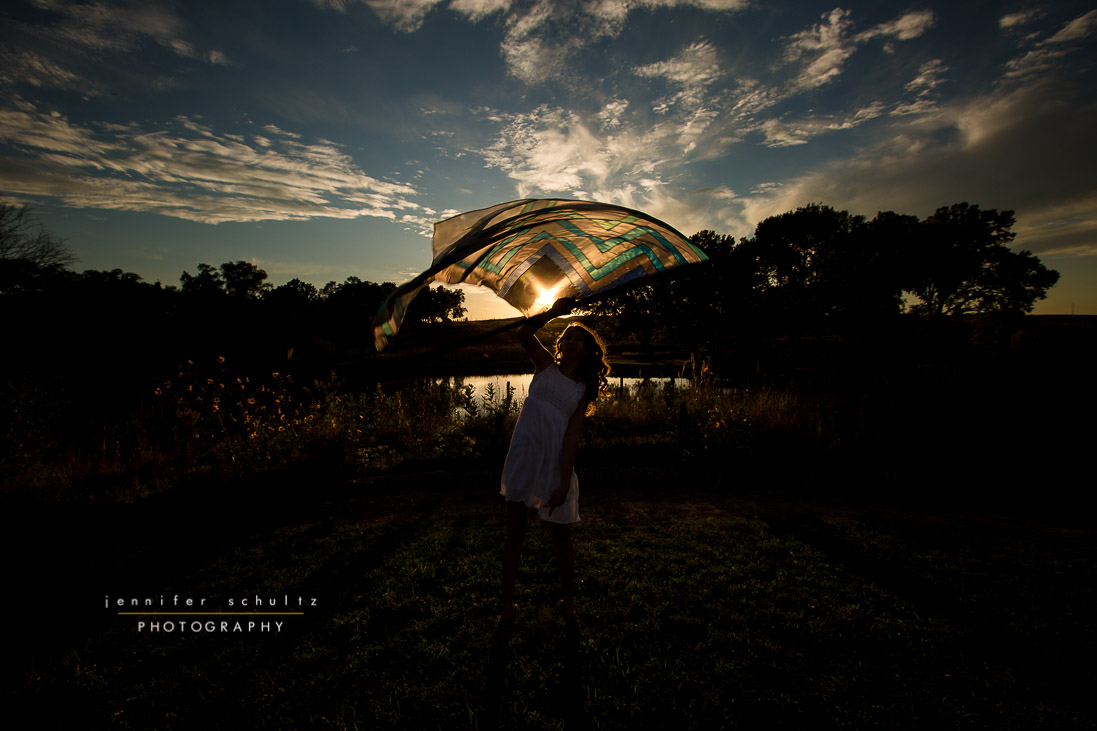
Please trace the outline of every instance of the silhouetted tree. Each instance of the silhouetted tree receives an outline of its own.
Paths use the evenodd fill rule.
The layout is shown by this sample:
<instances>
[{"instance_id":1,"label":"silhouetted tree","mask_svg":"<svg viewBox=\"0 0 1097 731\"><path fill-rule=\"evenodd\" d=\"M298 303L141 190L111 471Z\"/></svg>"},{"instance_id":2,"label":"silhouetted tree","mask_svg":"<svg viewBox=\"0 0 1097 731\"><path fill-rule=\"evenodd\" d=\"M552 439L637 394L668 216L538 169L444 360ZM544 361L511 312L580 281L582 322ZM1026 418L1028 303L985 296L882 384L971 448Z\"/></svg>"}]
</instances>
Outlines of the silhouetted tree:
<instances>
[{"instance_id":1,"label":"silhouetted tree","mask_svg":"<svg viewBox=\"0 0 1097 731\"><path fill-rule=\"evenodd\" d=\"M266 281L268 276L266 271L247 261L239 260L235 262L226 262L221 265L221 275L226 293L233 297L240 299L256 299L262 296L271 287Z\"/></svg>"},{"instance_id":2,"label":"silhouetted tree","mask_svg":"<svg viewBox=\"0 0 1097 731\"><path fill-rule=\"evenodd\" d=\"M6 293L40 288L43 281L60 276L65 267L75 262L76 258L62 240L47 231L36 218L29 207L0 204L0 293Z\"/></svg>"},{"instance_id":3,"label":"silhouetted tree","mask_svg":"<svg viewBox=\"0 0 1097 731\"><path fill-rule=\"evenodd\" d=\"M584 304L583 309L596 316L610 318L608 329L613 339L620 340L631 336L645 349L649 349L657 333L661 331L666 323L664 317L666 311L661 301L667 292L665 287L661 288L649 283L639 286L631 286Z\"/></svg>"},{"instance_id":4,"label":"silhouetted tree","mask_svg":"<svg viewBox=\"0 0 1097 731\"><path fill-rule=\"evenodd\" d=\"M833 318L844 322L873 320L899 313L902 285L896 278L895 251L885 238L877 236L889 220L886 215L875 228L866 223L865 218L819 204L810 204L795 211L768 218L758 223L754 237L744 244L759 268L759 302L765 311L792 324L806 325L819 322L821 318Z\"/></svg>"},{"instance_id":5,"label":"silhouetted tree","mask_svg":"<svg viewBox=\"0 0 1097 731\"><path fill-rule=\"evenodd\" d=\"M281 306L291 306L303 308L317 301L320 297L319 292L315 286L298 278L294 278L284 284L266 291L265 300L275 303Z\"/></svg>"},{"instance_id":6,"label":"silhouetted tree","mask_svg":"<svg viewBox=\"0 0 1097 731\"><path fill-rule=\"evenodd\" d=\"M421 291L412 302L408 309L406 320L410 323L417 321L433 324L438 324L458 320L466 314L464 306L465 296L464 291L437 286L433 288L428 287Z\"/></svg>"},{"instance_id":7,"label":"silhouetted tree","mask_svg":"<svg viewBox=\"0 0 1097 731\"><path fill-rule=\"evenodd\" d=\"M224 281L216 268L206 263L199 263L197 268L198 274L193 276L185 270L180 277L182 292L190 294L215 295L224 294Z\"/></svg>"},{"instance_id":8,"label":"silhouetted tree","mask_svg":"<svg viewBox=\"0 0 1097 731\"><path fill-rule=\"evenodd\" d=\"M1030 312L1036 301L1045 297L1048 289L1058 281L1059 273L1048 269L1028 251L1014 252L1007 245L1016 237L1011 228L1015 221L1012 211L984 210L965 202L942 207L924 221L921 240L906 256L908 282L905 289L921 301L910 310L930 317L996 312L1020 314Z\"/></svg>"}]
</instances>

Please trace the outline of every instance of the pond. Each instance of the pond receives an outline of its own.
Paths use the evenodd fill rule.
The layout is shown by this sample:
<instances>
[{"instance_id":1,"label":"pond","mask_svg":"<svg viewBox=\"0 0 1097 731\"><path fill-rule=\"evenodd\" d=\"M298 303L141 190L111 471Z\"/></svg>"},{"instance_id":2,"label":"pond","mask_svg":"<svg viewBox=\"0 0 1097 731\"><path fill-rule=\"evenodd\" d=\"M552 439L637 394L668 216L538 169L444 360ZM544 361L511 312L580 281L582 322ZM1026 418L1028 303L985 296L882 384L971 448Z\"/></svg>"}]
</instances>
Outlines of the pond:
<instances>
[{"instance_id":1,"label":"pond","mask_svg":"<svg viewBox=\"0 0 1097 731\"><path fill-rule=\"evenodd\" d=\"M489 384L500 398L505 395L508 384L515 389L515 397L521 401L526 397L533 373L525 373L494 375L462 376L451 377L448 381L459 386L473 385L475 395L482 396L487 393ZM670 382L676 388L681 388L689 384L690 380L686 378L661 377L657 378L614 377L610 376L609 383L612 388L626 388L630 391L634 391L645 380L661 386Z\"/></svg>"}]
</instances>

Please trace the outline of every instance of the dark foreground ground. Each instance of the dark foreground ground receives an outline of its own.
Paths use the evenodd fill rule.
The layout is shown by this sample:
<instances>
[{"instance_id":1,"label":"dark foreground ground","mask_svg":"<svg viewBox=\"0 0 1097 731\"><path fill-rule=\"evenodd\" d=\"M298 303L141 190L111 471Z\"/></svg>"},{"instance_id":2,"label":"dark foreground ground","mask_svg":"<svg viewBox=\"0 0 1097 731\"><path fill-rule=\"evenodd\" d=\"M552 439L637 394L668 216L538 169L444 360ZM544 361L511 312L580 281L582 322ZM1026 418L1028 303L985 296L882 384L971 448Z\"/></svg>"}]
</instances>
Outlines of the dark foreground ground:
<instances>
[{"instance_id":1,"label":"dark foreground ground","mask_svg":"<svg viewBox=\"0 0 1097 731\"><path fill-rule=\"evenodd\" d=\"M943 482L889 473L820 472L790 467L738 473L689 470L678 466L594 466L582 473L582 523L576 527L582 625L575 635L551 611L557 591L546 531L531 529L520 581L521 618L510 637L495 632L502 506L496 493L497 469L398 474L344 483L312 484L307 475L287 475L261 483L198 486L137 505L65 506L3 517L6 644L3 703L38 728L634 728L644 725L714 728L1092 728L1096 720L1092 658L1097 630L1097 534L1090 513L1041 503L1041 494L1000 504L990 494L964 499ZM119 616L105 597L172 599L177 595L226 612L257 596L302 614L257 619L284 622L282 632L191 633L139 630L136 623L193 618ZM256 621L256 617L217 615L215 621Z\"/></svg>"}]
</instances>

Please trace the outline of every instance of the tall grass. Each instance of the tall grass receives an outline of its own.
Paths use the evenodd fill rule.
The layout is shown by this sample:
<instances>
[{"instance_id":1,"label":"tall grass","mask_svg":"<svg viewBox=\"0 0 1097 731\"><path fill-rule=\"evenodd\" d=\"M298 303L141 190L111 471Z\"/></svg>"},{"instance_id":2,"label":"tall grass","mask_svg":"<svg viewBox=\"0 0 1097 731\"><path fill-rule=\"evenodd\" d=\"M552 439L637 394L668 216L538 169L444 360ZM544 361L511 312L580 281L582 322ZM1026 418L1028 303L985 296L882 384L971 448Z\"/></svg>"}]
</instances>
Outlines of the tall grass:
<instances>
[{"instance_id":1,"label":"tall grass","mask_svg":"<svg viewBox=\"0 0 1097 731\"><path fill-rule=\"evenodd\" d=\"M6 393L6 445L0 449L0 470L9 494L20 494L38 501L129 501L201 477L244 477L306 465L332 474L357 475L428 465L454 466L473 459L501 460L521 405L512 388L501 394L491 387L481 394L459 380L425 380L392 388L379 385L359 393L346 390L335 375L300 385L287 373L244 374L220 358L206 363L187 362L148 393L124 420L95 419L75 420L58 399L30 384L11 384ZM833 401L788 390L729 389L704 363L693 358L682 372L687 386L644 382L634 389L615 388L599 400L584 436L583 458L596 460L655 453L683 460L744 458L775 443L827 450L844 440L835 423Z\"/></svg>"}]
</instances>

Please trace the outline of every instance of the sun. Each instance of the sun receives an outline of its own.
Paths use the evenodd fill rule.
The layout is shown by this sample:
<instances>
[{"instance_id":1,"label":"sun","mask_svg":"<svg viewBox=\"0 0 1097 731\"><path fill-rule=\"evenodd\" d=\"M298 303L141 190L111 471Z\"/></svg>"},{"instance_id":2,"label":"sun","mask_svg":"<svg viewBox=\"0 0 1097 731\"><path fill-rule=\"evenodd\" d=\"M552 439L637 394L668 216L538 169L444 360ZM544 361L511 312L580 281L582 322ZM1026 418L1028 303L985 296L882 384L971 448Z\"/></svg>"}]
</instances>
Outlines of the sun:
<instances>
[{"instance_id":1,"label":"sun","mask_svg":"<svg viewBox=\"0 0 1097 731\"><path fill-rule=\"evenodd\" d=\"M540 292L534 303L535 308L541 310L547 309L553 305L556 300L556 294L560 288L559 285L550 289L546 289L542 288L538 285Z\"/></svg>"}]
</instances>

